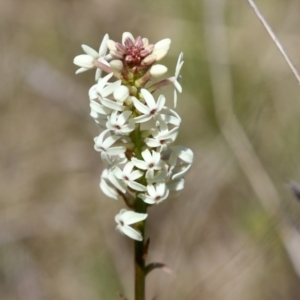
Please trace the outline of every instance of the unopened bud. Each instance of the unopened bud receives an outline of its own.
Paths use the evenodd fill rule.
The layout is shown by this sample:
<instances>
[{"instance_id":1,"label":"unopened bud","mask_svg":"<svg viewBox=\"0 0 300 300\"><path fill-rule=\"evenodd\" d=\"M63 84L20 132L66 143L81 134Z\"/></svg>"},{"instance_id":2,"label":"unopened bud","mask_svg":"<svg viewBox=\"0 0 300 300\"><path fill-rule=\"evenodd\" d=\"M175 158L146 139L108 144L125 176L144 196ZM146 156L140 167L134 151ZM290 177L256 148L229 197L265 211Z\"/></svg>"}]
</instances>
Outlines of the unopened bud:
<instances>
[{"instance_id":1,"label":"unopened bud","mask_svg":"<svg viewBox=\"0 0 300 300\"><path fill-rule=\"evenodd\" d=\"M120 71L123 69L123 64L121 60L111 60L113 61L109 61L111 62L109 63L112 69Z\"/></svg>"},{"instance_id":2,"label":"unopened bud","mask_svg":"<svg viewBox=\"0 0 300 300\"><path fill-rule=\"evenodd\" d=\"M150 70L150 74L154 77L159 77L167 72L168 68L163 65L158 64L153 66L152 66Z\"/></svg>"}]
</instances>

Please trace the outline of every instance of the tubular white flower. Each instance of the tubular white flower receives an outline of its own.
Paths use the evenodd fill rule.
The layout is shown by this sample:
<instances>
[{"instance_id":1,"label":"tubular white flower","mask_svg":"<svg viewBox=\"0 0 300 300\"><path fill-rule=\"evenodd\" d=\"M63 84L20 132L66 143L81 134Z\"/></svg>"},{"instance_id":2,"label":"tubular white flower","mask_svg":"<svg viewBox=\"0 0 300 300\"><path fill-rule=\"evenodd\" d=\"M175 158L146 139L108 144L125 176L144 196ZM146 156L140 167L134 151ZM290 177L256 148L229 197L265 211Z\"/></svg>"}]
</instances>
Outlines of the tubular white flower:
<instances>
[{"instance_id":1,"label":"tubular white flower","mask_svg":"<svg viewBox=\"0 0 300 300\"><path fill-rule=\"evenodd\" d=\"M161 159L161 154L153 150L152 149L152 154L149 149L145 149L141 154L144 160L140 160L138 159L133 157L132 160L133 164L138 168L142 170L147 170L146 175L146 179L147 177L152 178L154 175L154 171L162 169L164 165L163 161Z\"/></svg>"},{"instance_id":2,"label":"tubular white flower","mask_svg":"<svg viewBox=\"0 0 300 300\"><path fill-rule=\"evenodd\" d=\"M146 191L146 187L141 184L136 182L135 180L136 180L143 176L143 172L139 170L133 170L134 166L133 162L129 161L124 167L123 171L119 168L118 167L114 168L113 172L116 177L117 178L122 181L128 186L134 190L139 191Z\"/></svg>"},{"instance_id":3,"label":"tubular white flower","mask_svg":"<svg viewBox=\"0 0 300 300\"><path fill-rule=\"evenodd\" d=\"M139 196L145 203L152 204L158 204L165 200L169 195L169 191L165 183L158 183L154 185L153 184L147 185L147 194L139 194Z\"/></svg>"},{"instance_id":4,"label":"tubular white flower","mask_svg":"<svg viewBox=\"0 0 300 300\"><path fill-rule=\"evenodd\" d=\"M115 220L118 225L117 225L116 229L122 233L133 239L138 241L142 241L143 239L142 235L136 230L129 226L130 225L143 221L147 218L148 214L137 213L132 211L129 211L125 209L121 209L120 213L119 214L115 216Z\"/></svg>"},{"instance_id":5,"label":"tubular white flower","mask_svg":"<svg viewBox=\"0 0 300 300\"><path fill-rule=\"evenodd\" d=\"M165 103L165 97L162 95L160 95L156 103L151 93L145 89L141 89L141 93L144 98L147 105L142 104L139 100L134 97L132 97L132 99L133 103L137 110L139 110L143 115L140 116L135 118L136 123L141 123L146 122L153 118L157 116L158 114L162 109Z\"/></svg>"},{"instance_id":6,"label":"tubular white flower","mask_svg":"<svg viewBox=\"0 0 300 300\"><path fill-rule=\"evenodd\" d=\"M169 130L167 125L161 118L158 122L158 124L160 128L160 130L156 128L152 129L151 130L152 138L148 137L144 140L148 147L155 148L160 147L159 150L161 152L167 149L167 146L175 141L176 137L177 137L179 128L177 127L172 128L174 129Z\"/></svg>"},{"instance_id":7,"label":"tubular white flower","mask_svg":"<svg viewBox=\"0 0 300 300\"><path fill-rule=\"evenodd\" d=\"M115 90L117 88L121 85L121 80L115 81L117 82L109 83L108 81L113 75L113 73L110 73L104 77L99 79L96 89L99 95L104 98L112 94Z\"/></svg>"},{"instance_id":8,"label":"tubular white flower","mask_svg":"<svg viewBox=\"0 0 300 300\"><path fill-rule=\"evenodd\" d=\"M135 129L135 123L134 119L132 119L128 120L130 116L133 113L130 111L126 111L119 114L118 111L114 111L110 116L107 122L106 123L106 127L111 130L112 130L118 135L122 135L127 134L131 132Z\"/></svg>"},{"instance_id":9,"label":"tubular white flower","mask_svg":"<svg viewBox=\"0 0 300 300\"><path fill-rule=\"evenodd\" d=\"M94 139L95 143L95 147L94 145L95 150L99 152L103 152L107 154L108 155L119 155L125 152L126 151L126 147L124 146L119 146L111 147L114 143L120 139L120 136L112 135L114 136L108 136L106 139L104 138L106 134L107 133L111 130L108 129L104 131L99 135L99 136Z\"/></svg>"},{"instance_id":10,"label":"tubular white flower","mask_svg":"<svg viewBox=\"0 0 300 300\"><path fill-rule=\"evenodd\" d=\"M75 65L77 65L81 68L76 71L76 74L86 71L90 69L95 68L94 61L95 60L101 60L101 58L105 57L105 56L107 52L107 42L109 38L108 34L106 34L103 39L100 45L99 52L86 45L82 45L82 48L86 54L76 56L73 61ZM101 71L102 70L98 69L96 71L95 78L96 82L101 76Z\"/></svg>"}]
</instances>

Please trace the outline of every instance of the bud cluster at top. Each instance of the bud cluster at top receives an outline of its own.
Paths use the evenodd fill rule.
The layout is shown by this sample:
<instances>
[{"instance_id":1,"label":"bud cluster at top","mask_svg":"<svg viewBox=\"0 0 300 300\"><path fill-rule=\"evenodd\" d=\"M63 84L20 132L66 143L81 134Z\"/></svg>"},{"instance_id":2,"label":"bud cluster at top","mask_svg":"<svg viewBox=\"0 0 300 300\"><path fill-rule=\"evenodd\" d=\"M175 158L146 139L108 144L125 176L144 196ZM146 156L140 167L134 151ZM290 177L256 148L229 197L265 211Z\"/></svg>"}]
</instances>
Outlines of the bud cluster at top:
<instances>
[{"instance_id":1,"label":"bud cluster at top","mask_svg":"<svg viewBox=\"0 0 300 300\"><path fill-rule=\"evenodd\" d=\"M96 68L95 78L97 83L90 88L89 92L91 116L103 131L94 140L94 149L100 153L102 159L108 166L102 173L100 181L100 187L107 196L113 199L123 198L126 204L132 210L122 209L115 218L119 231L136 240L142 240L141 232L131 226L147 219L147 207L178 195L184 187L184 176L191 166L193 159L193 152L186 147L173 145L178 133L181 120L180 116L172 109L165 105L166 99L163 93L156 98L152 95L156 90L168 85L174 85L174 107L177 102L177 92L181 93L182 89L179 81L183 55L179 55L174 76L159 81L151 84L152 78L158 78L167 72L165 65L157 64L167 53L171 43L170 39L164 39L154 44L150 44L148 39L139 37L135 38L128 32L124 32L122 38L122 44L111 40L106 33L98 51L82 44L85 53L75 57L74 63L80 67L75 73L79 73ZM102 72L108 73L102 77Z\"/></svg>"}]
</instances>

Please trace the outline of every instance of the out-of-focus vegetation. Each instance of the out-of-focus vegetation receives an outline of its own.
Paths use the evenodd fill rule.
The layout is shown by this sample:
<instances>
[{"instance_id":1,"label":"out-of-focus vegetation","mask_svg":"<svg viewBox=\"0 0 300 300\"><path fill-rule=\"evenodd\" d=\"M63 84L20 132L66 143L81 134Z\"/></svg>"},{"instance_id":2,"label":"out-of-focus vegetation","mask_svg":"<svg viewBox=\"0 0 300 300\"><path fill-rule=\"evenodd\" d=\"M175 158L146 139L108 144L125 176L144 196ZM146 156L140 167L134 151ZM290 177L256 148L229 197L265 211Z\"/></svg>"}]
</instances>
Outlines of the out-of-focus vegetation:
<instances>
[{"instance_id":1,"label":"out-of-focus vegetation","mask_svg":"<svg viewBox=\"0 0 300 300\"><path fill-rule=\"evenodd\" d=\"M282 229L282 214L289 229L300 229L300 205L287 188L288 180L300 181L300 92L298 84L281 56L246 1L227 0L172 1L140 0L97 0L91 1L67 0L40 1L0 0L0 91L0 164L0 300L41 300L118 299L116 293L120 291L132 300L133 280L132 241L115 232L114 216L122 206L121 202L106 199L97 186L103 166L98 154L93 149L93 138L99 132L89 115L88 89L93 83L94 71L74 76L73 57L82 53L81 43L97 49L104 34L108 32L112 39L119 41L124 30L147 37L153 42L170 36L173 46L164 62L169 68L169 75L173 74L178 55L183 50L185 61L182 74L183 93L180 97L178 110L183 120L178 143L186 145L194 150L196 158L191 171L186 178L186 187L182 196L151 208L147 231L151 239L149 261L163 261L176 271L176 278L156 270L148 276L147 299L226 300L300 299L298 232L290 236ZM261 0L257 3L296 64L300 67L300 2L296 0ZM274 204L277 213L273 216L270 208ZM173 101L171 88L168 101Z\"/></svg>"}]
</instances>

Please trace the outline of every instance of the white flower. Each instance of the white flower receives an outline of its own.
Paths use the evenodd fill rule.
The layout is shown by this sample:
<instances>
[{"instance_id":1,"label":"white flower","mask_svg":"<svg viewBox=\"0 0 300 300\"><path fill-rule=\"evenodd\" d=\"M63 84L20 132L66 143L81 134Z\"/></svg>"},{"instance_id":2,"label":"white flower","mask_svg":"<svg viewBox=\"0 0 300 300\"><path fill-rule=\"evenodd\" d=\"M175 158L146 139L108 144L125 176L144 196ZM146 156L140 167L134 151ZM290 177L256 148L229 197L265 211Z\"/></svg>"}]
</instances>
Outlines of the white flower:
<instances>
[{"instance_id":1,"label":"white flower","mask_svg":"<svg viewBox=\"0 0 300 300\"><path fill-rule=\"evenodd\" d=\"M108 129L104 131L99 135L99 136L94 139L95 143L94 147L96 151L105 153L108 155L119 155L125 152L126 151L126 147L124 146L119 146L111 147L114 143L120 139L120 136L115 136L117 135L110 136L105 139L105 135L111 130Z\"/></svg>"},{"instance_id":2,"label":"white flower","mask_svg":"<svg viewBox=\"0 0 300 300\"><path fill-rule=\"evenodd\" d=\"M156 117L163 107L165 103L165 97L162 95L159 96L157 103L155 102L154 98L150 92L145 89L141 89L141 93L144 98L147 105L145 105L139 101L139 100L134 97L132 97L133 102L136 109L140 111L143 115L140 116L135 118L136 123L141 123L149 121L151 118Z\"/></svg>"},{"instance_id":3,"label":"white flower","mask_svg":"<svg viewBox=\"0 0 300 300\"><path fill-rule=\"evenodd\" d=\"M74 64L80 66L78 67L82 67L76 71L76 74L86 71L95 67L93 62L95 61L93 60L98 60L104 63L106 63L106 61L102 58L104 58L107 52L107 42L109 38L108 34L106 34L103 39L102 41L98 52L90 47L86 45L82 45L83 50L86 54L76 56L74 59ZM96 82L101 76L101 69L97 69L96 71L95 78Z\"/></svg>"},{"instance_id":4,"label":"white flower","mask_svg":"<svg viewBox=\"0 0 300 300\"><path fill-rule=\"evenodd\" d=\"M152 155L148 148L141 153L141 154L144 160L140 160L136 158L132 157L132 161L136 167L143 170L147 170L146 174L146 178L153 178L154 176L154 171L163 169L164 164L162 160L161 162L161 154L153 150L152 151Z\"/></svg>"},{"instance_id":5,"label":"white flower","mask_svg":"<svg viewBox=\"0 0 300 300\"><path fill-rule=\"evenodd\" d=\"M152 204L158 204L163 201L168 197L169 193L169 191L165 183L158 183L154 185L151 185L153 184L147 185L147 194L139 194L139 196L145 203Z\"/></svg>"},{"instance_id":6,"label":"white flower","mask_svg":"<svg viewBox=\"0 0 300 300\"><path fill-rule=\"evenodd\" d=\"M90 103L90 106L91 110L90 115L94 120L97 124L103 128L105 128L106 123L107 119L107 115L110 115L112 110L102 105L97 102L92 100Z\"/></svg>"},{"instance_id":7,"label":"white flower","mask_svg":"<svg viewBox=\"0 0 300 300\"><path fill-rule=\"evenodd\" d=\"M193 152L188 148L181 146L172 146L171 149L171 154L169 160L171 176L172 180L179 179L183 177L189 170L193 161L193 156L194 158ZM177 161L179 157L180 161Z\"/></svg>"},{"instance_id":8,"label":"white flower","mask_svg":"<svg viewBox=\"0 0 300 300\"><path fill-rule=\"evenodd\" d=\"M100 187L104 194L109 197L113 199L118 200L118 193L115 188L111 186L108 178L109 172L108 168L107 170L106 168L102 173L100 181Z\"/></svg>"},{"instance_id":9,"label":"white flower","mask_svg":"<svg viewBox=\"0 0 300 300\"><path fill-rule=\"evenodd\" d=\"M177 90L180 94L182 92L182 88L179 82L180 78L180 72L183 65L184 61L182 61L183 57L183 53L181 52L178 59L175 71L174 81L173 83L175 88L174 91L174 107L178 106L177 105Z\"/></svg>"},{"instance_id":10,"label":"white flower","mask_svg":"<svg viewBox=\"0 0 300 300\"><path fill-rule=\"evenodd\" d=\"M141 184L136 182L135 180L143 176L143 172L139 170L133 170L134 166L134 163L130 161L124 166L123 171L120 168L116 167L113 169L113 173L117 179L118 179L123 183L124 183L128 186L134 190L139 191L146 191L146 187L145 186ZM116 186L120 184L116 182L111 182Z\"/></svg>"},{"instance_id":11,"label":"white flower","mask_svg":"<svg viewBox=\"0 0 300 300\"><path fill-rule=\"evenodd\" d=\"M112 94L121 84L121 80L118 80L112 83L108 82L108 80L112 78L113 74L114 73L110 73L104 77L99 79L98 82L96 89L97 92L100 96L100 98L103 98L108 96Z\"/></svg>"},{"instance_id":12,"label":"white flower","mask_svg":"<svg viewBox=\"0 0 300 300\"><path fill-rule=\"evenodd\" d=\"M90 88L89 93L90 100L96 100L96 99L104 106L108 109L112 110L123 111L124 109L123 102L119 101L118 102L111 100L107 98L106 97L117 94L116 95L118 100L123 100L127 96L126 91L127 87L123 88L122 89L121 80L116 81L112 83L111 83L107 81L113 76L113 72L104 77L99 79L98 83Z\"/></svg>"},{"instance_id":13,"label":"white flower","mask_svg":"<svg viewBox=\"0 0 300 300\"><path fill-rule=\"evenodd\" d=\"M116 228L117 230L133 239L138 241L142 241L143 239L142 235L136 230L129 226L135 223L141 222L147 218L148 214L137 213L132 211L129 211L125 209L121 209L120 213L119 214L115 216L115 220L117 224L118 224Z\"/></svg>"},{"instance_id":14,"label":"white flower","mask_svg":"<svg viewBox=\"0 0 300 300\"><path fill-rule=\"evenodd\" d=\"M151 129L152 138L147 138L144 140L148 147L155 148L160 147L160 152L166 150L167 146L168 145L174 142L177 136L179 128L177 127L172 128L174 129L169 130L167 125L161 118L158 122L160 129L160 130L156 128L155 129Z\"/></svg>"},{"instance_id":15,"label":"white flower","mask_svg":"<svg viewBox=\"0 0 300 300\"><path fill-rule=\"evenodd\" d=\"M132 119L128 120L130 116L133 113L130 111L126 111L119 114L118 111L114 111L109 118L106 124L107 128L114 131L116 135L123 135L132 132L135 128L135 123L134 119Z\"/></svg>"}]
</instances>

